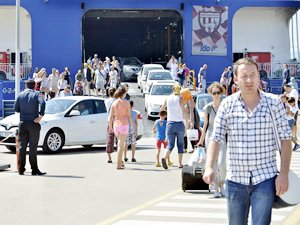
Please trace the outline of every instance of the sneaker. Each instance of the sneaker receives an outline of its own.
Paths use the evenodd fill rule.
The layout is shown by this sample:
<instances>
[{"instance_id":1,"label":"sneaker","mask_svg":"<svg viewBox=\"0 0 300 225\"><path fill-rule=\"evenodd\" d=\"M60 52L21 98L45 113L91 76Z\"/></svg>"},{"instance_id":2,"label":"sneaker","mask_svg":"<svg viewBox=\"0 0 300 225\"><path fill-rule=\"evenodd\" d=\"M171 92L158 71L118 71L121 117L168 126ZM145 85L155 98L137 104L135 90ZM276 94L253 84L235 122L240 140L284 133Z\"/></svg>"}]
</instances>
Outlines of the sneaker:
<instances>
[{"instance_id":1,"label":"sneaker","mask_svg":"<svg viewBox=\"0 0 300 225\"><path fill-rule=\"evenodd\" d=\"M170 160L168 163L169 166L171 166L175 163L174 162Z\"/></svg>"},{"instance_id":2,"label":"sneaker","mask_svg":"<svg viewBox=\"0 0 300 225\"><path fill-rule=\"evenodd\" d=\"M136 162L136 159L134 158L133 157L131 161L133 162Z\"/></svg>"},{"instance_id":3,"label":"sneaker","mask_svg":"<svg viewBox=\"0 0 300 225\"><path fill-rule=\"evenodd\" d=\"M168 169L168 164L167 166L166 159L164 158L162 158L162 165L164 169Z\"/></svg>"},{"instance_id":4,"label":"sneaker","mask_svg":"<svg viewBox=\"0 0 300 225\"><path fill-rule=\"evenodd\" d=\"M295 144L294 149L293 147L293 151L295 151L299 149L300 147L300 145L299 144Z\"/></svg>"},{"instance_id":5,"label":"sneaker","mask_svg":"<svg viewBox=\"0 0 300 225\"><path fill-rule=\"evenodd\" d=\"M128 160L127 156L126 158L125 156L124 161L127 162Z\"/></svg>"},{"instance_id":6,"label":"sneaker","mask_svg":"<svg viewBox=\"0 0 300 225\"><path fill-rule=\"evenodd\" d=\"M224 187L222 185L221 190L221 194L224 198L226 196L226 192Z\"/></svg>"},{"instance_id":7,"label":"sneaker","mask_svg":"<svg viewBox=\"0 0 300 225\"><path fill-rule=\"evenodd\" d=\"M222 196L223 195L219 192L215 192L213 197L216 198L221 198Z\"/></svg>"},{"instance_id":8,"label":"sneaker","mask_svg":"<svg viewBox=\"0 0 300 225\"><path fill-rule=\"evenodd\" d=\"M155 167L156 166L157 167L161 167L161 164L160 163L156 163Z\"/></svg>"}]
</instances>

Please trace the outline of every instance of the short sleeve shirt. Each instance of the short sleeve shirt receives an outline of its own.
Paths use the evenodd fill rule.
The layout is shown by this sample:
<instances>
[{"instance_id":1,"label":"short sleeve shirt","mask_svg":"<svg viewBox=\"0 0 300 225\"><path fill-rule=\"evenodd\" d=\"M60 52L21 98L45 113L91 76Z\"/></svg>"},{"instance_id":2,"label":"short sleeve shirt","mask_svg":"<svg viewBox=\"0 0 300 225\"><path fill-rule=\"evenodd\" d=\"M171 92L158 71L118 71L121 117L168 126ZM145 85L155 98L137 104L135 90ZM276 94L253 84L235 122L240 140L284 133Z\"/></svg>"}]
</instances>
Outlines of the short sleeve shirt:
<instances>
[{"instance_id":1,"label":"short sleeve shirt","mask_svg":"<svg viewBox=\"0 0 300 225\"><path fill-rule=\"evenodd\" d=\"M280 141L291 139L291 130L289 126L286 111L283 104L277 96L260 92L260 101L252 112L248 112L239 91L222 101L217 113L215 120L212 134L210 139L220 144L224 141L226 133L228 134L227 151L227 172L226 176L228 180L245 185L249 185L250 181L254 185L277 175L276 156L276 147L275 136L273 130L273 123L277 129ZM275 117L272 121L270 107L273 112Z\"/></svg>"}]
</instances>

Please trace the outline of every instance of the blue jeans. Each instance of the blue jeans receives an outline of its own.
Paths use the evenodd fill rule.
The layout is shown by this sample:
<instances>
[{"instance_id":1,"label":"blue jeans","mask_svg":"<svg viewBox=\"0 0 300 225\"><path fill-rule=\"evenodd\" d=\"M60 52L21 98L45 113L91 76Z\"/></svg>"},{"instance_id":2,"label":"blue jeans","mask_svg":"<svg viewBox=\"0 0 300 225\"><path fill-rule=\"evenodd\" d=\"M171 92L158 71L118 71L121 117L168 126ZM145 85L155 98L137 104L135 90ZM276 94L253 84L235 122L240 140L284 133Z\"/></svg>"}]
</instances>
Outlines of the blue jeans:
<instances>
[{"instance_id":1,"label":"blue jeans","mask_svg":"<svg viewBox=\"0 0 300 225\"><path fill-rule=\"evenodd\" d=\"M185 127L183 122L168 122L166 127L167 133L168 144L167 149L170 151L172 151L175 145L175 138L177 138L177 143L178 153L183 153L184 145L184 139Z\"/></svg>"},{"instance_id":2,"label":"blue jeans","mask_svg":"<svg viewBox=\"0 0 300 225\"><path fill-rule=\"evenodd\" d=\"M227 203L228 213L229 225L247 225L248 219L249 209L251 205L252 217L252 225L269 225L271 222L272 206L274 201L275 195L275 177L262 182L256 185L244 185L227 180L226 182L227 194Z\"/></svg>"}]
</instances>

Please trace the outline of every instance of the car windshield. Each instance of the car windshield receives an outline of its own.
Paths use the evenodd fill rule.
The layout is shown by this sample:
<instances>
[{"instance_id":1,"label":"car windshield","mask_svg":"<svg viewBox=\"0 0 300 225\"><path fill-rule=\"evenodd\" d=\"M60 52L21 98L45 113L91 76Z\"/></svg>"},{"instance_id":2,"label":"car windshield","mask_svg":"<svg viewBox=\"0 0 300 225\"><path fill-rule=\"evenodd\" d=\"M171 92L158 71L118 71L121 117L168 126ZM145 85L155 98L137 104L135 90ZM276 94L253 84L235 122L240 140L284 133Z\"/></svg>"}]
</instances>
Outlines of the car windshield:
<instances>
[{"instance_id":1,"label":"car windshield","mask_svg":"<svg viewBox=\"0 0 300 225\"><path fill-rule=\"evenodd\" d=\"M157 72L153 73L149 73L149 80L172 80L172 77L169 72Z\"/></svg>"},{"instance_id":2,"label":"car windshield","mask_svg":"<svg viewBox=\"0 0 300 225\"><path fill-rule=\"evenodd\" d=\"M152 95L170 95L172 92L172 87L174 86L170 85L155 85L152 87L151 94Z\"/></svg>"},{"instance_id":3,"label":"car windshield","mask_svg":"<svg viewBox=\"0 0 300 225\"><path fill-rule=\"evenodd\" d=\"M126 65L141 65L141 62L136 58L126 58L125 60L124 58L123 64Z\"/></svg>"},{"instance_id":4,"label":"car windshield","mask_svg":"<svg viewBox=\"0 0 300 225\"><path fill-rule=\"evenodd\" d=\"M62 99L56 98L58 99L53 99L46 102L46 105L45 114L52 114L61 113L67 110L76 100L70 99Z\"/></svg>"},{"instance_id":5,"label":"car windshield","mask_svg":"<svg viewBox=\"0 0 300 225\"><path fill-rule=\"evenodd\" d=\"M145 75L147 73L151 70L156 69L161 69L163 68L157 66L155 67L146 67L144 70Z\"/></svg>"},{"instance_id":6,"label":"car windshield","mask_svg":"<svg viewBox=\"0 0 300 225\"><path fill-rule=\"evenodd\" d=\"M201 110L203 110L204 106L210 102L212 102L212 97L209 95L205 95L207 96L199 96L197 102L197 108Z\"/></svg>"}]
</instances>

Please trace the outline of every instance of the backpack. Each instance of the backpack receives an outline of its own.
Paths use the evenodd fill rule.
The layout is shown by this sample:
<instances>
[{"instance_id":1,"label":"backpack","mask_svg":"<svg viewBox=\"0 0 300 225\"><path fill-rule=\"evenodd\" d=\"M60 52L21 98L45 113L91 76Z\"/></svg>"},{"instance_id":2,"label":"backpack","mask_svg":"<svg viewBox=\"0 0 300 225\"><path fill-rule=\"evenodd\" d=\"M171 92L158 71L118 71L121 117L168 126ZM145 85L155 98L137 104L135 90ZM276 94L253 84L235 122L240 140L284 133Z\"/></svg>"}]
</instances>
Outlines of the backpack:
<instances>
[{"instance_id":1,"label":"backpack","mask_svg":"<svg viewBox=\"0 0 300 225\"><path fill-rule=\"evenodd\" d=\"M82 86L77 86L75 89L75 94L78 95L83 95L83 90Z\"/></svg>"}]
</instances>

